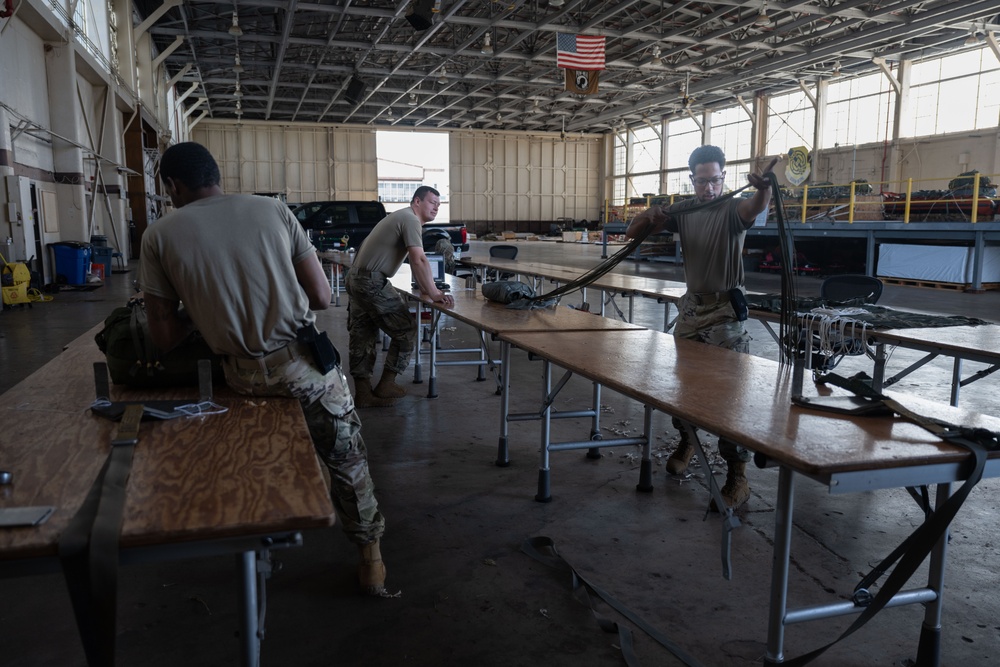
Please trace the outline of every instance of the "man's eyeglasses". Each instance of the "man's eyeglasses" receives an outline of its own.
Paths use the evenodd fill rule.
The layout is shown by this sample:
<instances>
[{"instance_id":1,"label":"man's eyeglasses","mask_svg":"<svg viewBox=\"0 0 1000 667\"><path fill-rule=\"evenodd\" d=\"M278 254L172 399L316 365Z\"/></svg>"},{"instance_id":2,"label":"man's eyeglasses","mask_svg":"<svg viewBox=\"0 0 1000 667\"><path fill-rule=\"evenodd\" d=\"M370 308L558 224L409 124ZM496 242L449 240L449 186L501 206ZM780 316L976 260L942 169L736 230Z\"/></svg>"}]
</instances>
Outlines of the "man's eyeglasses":
<instances>
[{"instance_id":1,"label":"man's eyeglasses","mask_svg":"<svg viewBox=\"0 0 1000 667\"><path fill-rule=\"evenodd\" d=\"M709 184L713 186L721 186L724 182L724 176L720 175L709 179L703 178L691 178L693 184L698 187L703 187Z\"/></svg>"}]
</instances>

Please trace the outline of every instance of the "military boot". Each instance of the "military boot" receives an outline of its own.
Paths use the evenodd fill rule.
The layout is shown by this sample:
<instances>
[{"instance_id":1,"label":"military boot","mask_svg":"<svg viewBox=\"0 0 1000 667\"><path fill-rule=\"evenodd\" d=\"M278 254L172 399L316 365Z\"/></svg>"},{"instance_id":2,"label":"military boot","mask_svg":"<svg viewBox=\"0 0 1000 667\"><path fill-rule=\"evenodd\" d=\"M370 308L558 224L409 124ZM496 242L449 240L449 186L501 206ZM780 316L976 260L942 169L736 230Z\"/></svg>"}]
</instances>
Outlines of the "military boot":
<instances>
[{"instance_id":1,"label":"military boot","mask_svg":"<svg viewBox=\"0 0 1000 667\"><path fill-rule=\"evenodd\" d=\"M385 593L385 586L386 570L380 552L380 540L364 545L359 545L360 562L358 572L359 583L363 592L369 595L379 596Z\"/></svg>"},{"instance_id":2,"label":"military boot","mask_svg":"<svg viewBox=\"0 0 1000 667\"><path fill-rule=\"evenodd\" d=\"M746 475L746 463L741 461L727 461L728 466L726 482L721 490L722 497L727 506L734 510L749 500L750 494L750 489ZM711 503L711 511L718 511L714 498Z\"/></svg>"},{"instance_id":3,"label":"military boot","mask_svg":"<svg viewBox=\"0 0 1000 667\"><path fill-rule=\"evenodd\" d=\"M355 378L355 406L360 408L379 407L388 407L394 404L396 399L392 398L386 398L375 395L369 378Z\"/></svg>"},{"instance_id":4,"label":"military boot","mask_svg":"<svg viewBox=\"0 0 1000 667\"><path fill-rule=\"evenodd\" d=\"M382 375L378 383L371 392L376 396L382 398L399 398L405 396L406 392L404 388L394 382L398 374L384 369Z\"/></svg>"},{"instance_id":5,"label":"military boot","mask_svg":"<svg viewBox=\"0 0 1000 667\"><path fill-rule=\"evenodd\" d=\"M687 469L694 454L694 446L691 442L686 428L680 431L680 440L678 446L667 460L666 467L668 473L675 475L681 474Z\"/></svg>"}]
</instances>

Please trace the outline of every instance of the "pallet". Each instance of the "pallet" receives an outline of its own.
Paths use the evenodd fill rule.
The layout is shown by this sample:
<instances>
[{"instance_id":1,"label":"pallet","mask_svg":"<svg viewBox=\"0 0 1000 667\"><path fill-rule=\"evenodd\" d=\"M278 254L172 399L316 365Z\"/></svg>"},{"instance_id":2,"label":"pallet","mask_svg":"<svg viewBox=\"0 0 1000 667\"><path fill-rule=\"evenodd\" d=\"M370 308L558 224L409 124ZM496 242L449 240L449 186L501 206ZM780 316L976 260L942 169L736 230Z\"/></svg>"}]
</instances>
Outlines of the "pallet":
<instances>
[{"instance_id":1,"label":"pallet","mask_svg":"<svg viewBox=\"0 0 1000 667\"><path fill-rule=\"evenodd\" d=\"M909 286L942 290L969 291L972 287L972 283L963 283L941 282L918 279L912 279L893 277L878 277L885 284L903 286ZM985 283L981 286L983 290L995 290L1000 289L1000 283Z\"/></svg>"}]
</instances>

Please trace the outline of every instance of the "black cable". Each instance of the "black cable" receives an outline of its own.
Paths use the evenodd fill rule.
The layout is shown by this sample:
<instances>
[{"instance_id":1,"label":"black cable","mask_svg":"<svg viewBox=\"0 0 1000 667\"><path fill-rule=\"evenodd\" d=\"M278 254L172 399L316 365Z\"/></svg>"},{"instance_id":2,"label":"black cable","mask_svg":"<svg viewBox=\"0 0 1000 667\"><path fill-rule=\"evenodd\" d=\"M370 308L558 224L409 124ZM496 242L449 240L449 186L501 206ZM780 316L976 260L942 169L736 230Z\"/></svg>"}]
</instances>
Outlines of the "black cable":
<instances>
[{"instance_id":1,"label":"black cable","mask_svg":"<svg viewBox=\"0 0 1000 667\"><path fill-rule=\"evenodd\" d=\"M603 262L597 265L574 280L563 285L550 292L532 297L519 299L509 304L507 308L522 309L528 309L553 305L557 299L567 294L588 286L609 272L624 259L632 255L651 232L651 227L633 238L628 244ZM718 206L749 187L749 184L741 188L728 193L714 200L693 205L681 211L672 212L668 215L685 215L714 206Z\"/></svg>"},{"instance_id":2,"label":"black cable","mask_svg":"<svg viewBox=\"0 0 1000 667\"><path fill-rule=\"evenodd\" d=\"M795 252L794 237L787 221L776 175L772 172L767 172L766 176L770 181L775 207L775 214L782 257L781 286L781 300L779 334L780 364L790 364L798 353L798 344L801 338L801 323L797 315L797 300L795 286Z\"/></svg>"}]
</instances>

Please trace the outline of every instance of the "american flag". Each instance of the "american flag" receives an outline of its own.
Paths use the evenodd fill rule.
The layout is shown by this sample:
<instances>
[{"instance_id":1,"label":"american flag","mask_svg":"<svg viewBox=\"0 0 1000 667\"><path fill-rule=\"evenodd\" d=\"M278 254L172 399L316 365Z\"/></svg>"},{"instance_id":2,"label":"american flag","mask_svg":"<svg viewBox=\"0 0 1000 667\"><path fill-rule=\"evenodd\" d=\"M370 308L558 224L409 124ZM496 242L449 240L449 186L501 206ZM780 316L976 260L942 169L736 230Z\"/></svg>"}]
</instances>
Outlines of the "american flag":
<instances>
[{"instance_id":1,"label":"american flag","mask_svg":"<svg viewBox=\"0 0 1000 667\"><path fill-rule=\"evenodd\" d=\"M573 35L571 34L557 33L557 67L562 68L591 71L605 69L605 37L601 36Z\"/></svg>"}]
</instances>

